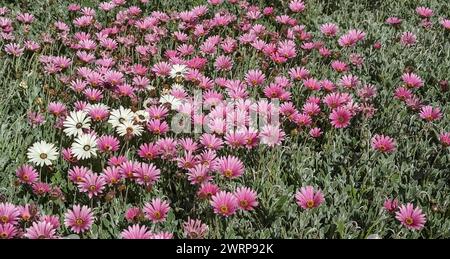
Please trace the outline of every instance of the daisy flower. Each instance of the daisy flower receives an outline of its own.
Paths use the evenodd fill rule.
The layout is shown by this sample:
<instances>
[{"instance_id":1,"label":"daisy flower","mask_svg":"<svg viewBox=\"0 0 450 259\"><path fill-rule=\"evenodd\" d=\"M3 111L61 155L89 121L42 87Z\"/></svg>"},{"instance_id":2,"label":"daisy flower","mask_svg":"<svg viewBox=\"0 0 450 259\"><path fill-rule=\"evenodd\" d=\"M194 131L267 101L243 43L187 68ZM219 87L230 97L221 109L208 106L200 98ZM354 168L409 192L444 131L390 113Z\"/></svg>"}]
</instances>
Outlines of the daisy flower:
<instances>
[{"instance_id":1,"label":"daisy flower","mask_svg":"<svg viewBox=\"0 0 450 259\"><path fill-rule=\"evenodd\" d=\"M17 230L14 225L7 223L5 224L0 224L0 239L10 239L14 238L17 234Z\"/></svg>"},{"instance_id":2,"label":"daisy flower","mask_svg":"<svg viewBox=\"0 0 450 259\"><path fill-rule=\"evenodd\" d=\"M74 155L78 160L88 159L92 157L96 157L97 147L97 140L96 136L89 134L84 134L79 136L78 136L72 144L71 148Z\"/></svg>"},{"instance_id":3,"label":"daisy flower","mask_svg":"<svg viewBox=\"0 0 450 259\"><path fill-rule=\"evenodd\" d=\"M187 70L187 66L178 64L174 64L176 65L173 65L170 71L170 78L178 79L182 79L185 74L186 74Z\"/></svg>"},{"instance_id":4,"label":"daisy flower","mask_svg":"<svg viewBox=\"0 0 450 259\"><path fill-rule=\"evenodd\" d=\"M257 195L256 191L252 190L251 188L245 187L238 187L234 193L238 202L238 206L243 210L249 211L254 210L255 207L258 206Z\"/></svg>"},{"instance_id":5,"label":"daisy flower","mask_svg":"<svg viewBox=\"0 0 450 259\"><path fill-rule=\"evenodd\" d=\"M221 191L211 197L211 199L210 203L213 208L215 213L219 215L227 217L234 214L236 211L238 207L238 201L236 197L231 193L225 191Z\"/></svg>"},{"instance_id":6,"label":"daisy flower","mask_svg":"<svg viewBox=\"0 0 450 259\"><path fill-rule=\"evenodd\" d=\"M51 239L55 238L56 231L52 224L44 221L39 221L41 222L33 222L32 226L26 229L26 233L23 235L29 239Z\"/></svg>"},{"instance_id":7,"label":"daisy flower","mask_svg":"<svg viewBox=\"0 0 450 259\"><path fill-rule=\"evenodd\" d=\"M9 223L14 225L17 224L20 214L20 212L18 208L14 205L10 203L0 203L0 225Z\"/></svg>"},{"instance_id":8,"label":"daisy flower","mask_svg":"<svg viewBox=\"0 0 450 259\"><path fill-rule=\"evenodd\" d=\"M133 122L128 121L124 121L123 123L118 125L116 128L117 133L121 136L133 137L134 136L142 136L143 126L138 124L134 124Z\"/></svg>"},{"instance_id":9,"label":"daisy flower","mask_svg":"<svg viewBox=\"0 0 450 259\"><path fill-rule=\"evenodd\" d=\"M147 218L151 220L154 223L161 222L165 221L168 211L170 210L169 203L160 199L161 198L156 198L152 200L151 201L151 202L145 204L143 210Z\"/></svg>"},{"instance_id":10,"label":"daisy flower","mask_svg":"<svg viewBox=\"0 0 450 259\"><path fill-rule=\"evenodd\" d=\"M189 239L200 239L204 238L207 234L209 228L208 225L204 224L201 220L197 219L196 220L188 218L188 220L187 221L183 223L183 228L185 237Z\"/></svg>"},{"instance_id":11,"label":"daisy flower","mask_svg":"<svg viewBox=\"0 0 450 259\"><path fill-rule=\"evenodd\" d=\"M123 239L151 239L149 238L153 235L152 234L148 229L146 226L140 226L137 224L130 226L126 229L121 232L120 237Z\"/></svg>"},{"instance_id":12,"label":"daisy flower","mask_svg":"<svg viewBox=\"0 0 450 259\"><path fill-rule=\"evenodd\" d=\"M94 196L96 196L100 195L105 187L106 183L105 179L101 176L98 175L94 173L86 173L88 174L84 175L84 180L78 183L78 187L79 187L81 192L88 192L88 196L91 200Z\"/></svg>"},{"instance_id":13,"label":"daisy flower","mask_svg":"<svg viewBox=\"0 0 450 259\"><path fill-rule=\"evenodd\" d=\"M21 183L25 184L29 184L33 183L37 181L39 176L38 172L31 166L29 165L21 165L16 171L16 175Z\"/></svg>"},{"instance_id":14,"label":"daisy flower","mask_svg":"<svg viewBox=\"0 0 450 259\"><path fill-rule=\"evenodd\" d=\"M39 166L48 165L46 166L52 165L52 161L53 161L57 160L58 156L58 149L53 145L55 144L48 143L44 141L40 141L33 144L33 146L28 149L27 158L28 156L29 162L33 163L38 166Z\"/></svg>"},{"instance_id":15,"label":"daisy flower","mask_svg":"<svg viewBox=\"0 0 450 259\"><path fill-rule=\"evenodd\" d=\"M109 123L115 128L117 127L126 121L128 121L128 122L133 120L135 116L134 112L131 111L131 109L125 108L122 106L118 109L112 110L110 114L110 116L108 122Z\"/></svg>"},{"instance_id":16,"label":"daisy flower","mask_svg":"<svg viewBox=\"0 0 450 259\"><path fill-rule=\"evenodd\" d=\"M398 212L396 212L396 219L400 221L402 225L409 229L416 230L421 230L426 222L426 218L425 214L423 214L421 209L417 207L415 209L413 204L409 203L407 203L405 207L405 205L401 205Z\"/></svg>"},{"instance_id":17,"label":"daisy flower","mask_svg":"<svg viewBox=\"0 0 450 259\"><path fill-rule=\"evenodd\" d=\"M395 140L388 136L381 135L375 134L371 141L372 148L380 152L385 153L390 153L396 150L396 145Z\"/></svg>"},{"instance_id":18,"label":"daisy flower","mask_svg":"<svg viewBox=\"0 0 450 259\"><path fill-rule=\"evenodd\" d=\"M324 197L321 191L319 190L315 191L313 187L311 186L305 186L307 187L302 187L295 195L296 200L298 205L304 209L309 209L317 207L324 202Z\"/></svg>"},{"instance_id":19,"label":"daisy flower","mask_svg":"<svg viewBox=\"0 0 450 259\"><path fill-rule=\"evenodd\" d=\"M90 124L91 120L88 116L88 113L84 111L80 110L81 111L72 111L63 123L64 128L64 132L68 137L73 136L75 137L80 135L83 134L83 130L87 130L90 128Z\"/></svg>"},{"instance_id":20,"label":"daisy flower","mask_svg":"<svg viewBox=\"0 0 450 259\"><path fill-rule=\"evenodd\" d=\"M69 228L74 232L78 234L86 231L90 229L93 223L94 219L91 209L84 205L82 206L78 205L74 205L73 207L66 212L64 216L65 216L64 222L65 226Z\"/></svg>"},{"instance_id":21,"label":"daisy flower","mask_svg":"<svg viewBox=\"0 0 450 259\"><path fill-rule=\"evenodd\" d=\"M172 95L168 94L161 96L160 100L158 101L162 104L169 104L172 110L177 110L180 105L182 104L181 100L177 98Z\"/></svg>"}]
</instances>

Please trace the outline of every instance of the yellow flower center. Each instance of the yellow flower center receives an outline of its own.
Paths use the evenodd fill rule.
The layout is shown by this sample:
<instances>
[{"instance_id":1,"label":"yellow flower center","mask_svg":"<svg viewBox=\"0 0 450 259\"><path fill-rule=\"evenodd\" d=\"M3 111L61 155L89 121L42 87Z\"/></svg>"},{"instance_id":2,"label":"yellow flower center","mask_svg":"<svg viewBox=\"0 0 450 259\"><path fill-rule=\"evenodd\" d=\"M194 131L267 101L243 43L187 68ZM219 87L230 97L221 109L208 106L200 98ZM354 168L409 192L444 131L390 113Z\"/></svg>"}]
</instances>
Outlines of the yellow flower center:
<instances>
[{"instance_id":1,"label":"yellow flower center","mask_svg":"<svg viewBox=\"0 0 450 259\"><path fill-rule=\"evenodd\" d=\"M26 174L22 176L23 180L28 181L29 180L29 176Z\"/></svg>"},{"instance_id":2,"label":"yellow flower center","mask_svg":"<svg viewBox=\"0 0 450 259\"><path fill-rule=\"evenodd\" d=\"M42 153L40 155L41 160L42 159L47 159L48 156L46 155L48 154Z\"/></svg>"},{"instance_id":3,"label":"yellow flower center","mask_svg":"<svg viewBox=\"0 0 450 259\"><path fill-rule=\"evenodd\" d=\"M86 145L82 148L86 151L88 151L92 148L91 147L90 145Z\"/></svg>"},{"instance_id":4,"label":"yellow flower center","mask_svg":"<svg viewBox=\"0 0 450 259\"><path fill-rule=\"evenodd\" d=\"M78 226L82 226L84 224L84 220L80 218L77 218L75 222L76 225Z\"/></svg>"},{"instance_id":5,"label":"yellow flower center","mask_svg":"<svg viewBox=\"0 0 450 259\"><path fill-rule=\"evenodd\" d=\"M240 206L246 208L249 204L247 200L241 200L240 202Z\"/></svg>"},{"instance_id":6,"label":"yellow flower center","mask_svg":"<svg viewBox=\"0 0 450 259\"><path fill-rule=\"evenodd\" d=\"M222 205L220 208L220 212L224 214L227 214L228 212L229 211L227 206L226 205Z\"/></svg>"},{"instance_id":7,"label":"yellow flower center","mask_svg":"<svg viewBox=\"0 0 450 259\"><path fill-rule=\"evenodd\" d=\"M405 221L407 225L412 225L414 221L413 220L411 217L407 217Z\"/></svg>"},{"instance_id":8,"label":"yellow flower center","mask_svg":"<svg viewBox=\"0 0 450 259\"><path fill-rule=\"evenodd\" d=\"M153 218L160 219L161 217L161 213L159 211L155 211L157 212L154 212L153 216L155 217Z\"/></svg>"},{"instance_id":9,"label":"yellow flower center","mask_svg":"<svg viewBox=\"0 0 450 259\"><path fill-rule=\"evenodd\" d=\"M4 215L0 217L0 221L5 224L5 222L6 224L9 220L8 216Z\"/></svg>"},{"instance_id":10,"label":"yellow flower center","mask_svg":"<svg viewBox=\"0 0 450 259\"><path fill-rule=\"evenodd\" d=\"M2 239L6 239L8 235L7 234L6 232L0 232L0 238Z\"/></svg>"},{"instance_id":11,"label":"yellow flower center","mask_svg":"<svg viewBox=\"0 0 450 259\"><path fill-rule=\"evenodd\" d=\"M231 178L233 176L233 172L229 169L228 169L224 171L224 175L229 178Z\"/></svg>"},{"instance_id":12,"label":"yellow flower center","mask_svg":"<svg viewBox=\"0 0 450 259\"><path fill-rule=\"evenodd\" d=\"M82 123L77 123L76 126L77 130L78 129L82 128Z\"/></svg>"},{"instance_id":13,"label":"yellow flower center","mask_svg":"<svg viewBox=\"0 0 450 259\"><path fill-rule=\"evenodd\" d=\"M306 204L308 208L313 208L314 206L314 201L313 200L309 200L309 202L308 200Z\"/></svg>"},{"instance_id":14,"label":"yellow flower center","mask_svg":"<svg viewBox=\"0 0 450 259\"><path fill-rule=\"evenodd\" d=\"M133 133L133 128L131 127L127 127L126 129L126 133L129 135Z\"/></svg>"},{"instance_id":15,"label":"yellow flower center","mask_svg":"<svg viewBox=\"0 0 450 259\"><path fill-rule=\"evenodd\" d=\"M97 189L95 185L90 185L89 188L89 190L93 192L94 191Z\"/></svg>"}]
</instances>

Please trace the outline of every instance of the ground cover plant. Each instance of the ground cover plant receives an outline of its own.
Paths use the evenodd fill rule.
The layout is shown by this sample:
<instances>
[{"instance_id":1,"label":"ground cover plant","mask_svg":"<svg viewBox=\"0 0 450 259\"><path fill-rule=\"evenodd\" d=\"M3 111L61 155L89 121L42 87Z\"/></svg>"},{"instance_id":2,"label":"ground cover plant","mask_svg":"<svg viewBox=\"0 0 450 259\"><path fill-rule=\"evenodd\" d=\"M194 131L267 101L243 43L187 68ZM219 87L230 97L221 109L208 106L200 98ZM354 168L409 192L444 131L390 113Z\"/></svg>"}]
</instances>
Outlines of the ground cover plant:
<instances>
[{"instance_id":1,"label":"ground cover plant","mask_svg":"<svg viewBox=\"0 0 450 259\"><path fill-rule=\"evenodd\" d=\"M450 238L449 188L450 134L449 116L450 34L450 5L445 1L334 1L312 0L273 1L220 0L163 1L141 0L81 1L3 1L0 7L0 238L121 238L125 239L198 238Z\"/></svg>"}]
</instances>

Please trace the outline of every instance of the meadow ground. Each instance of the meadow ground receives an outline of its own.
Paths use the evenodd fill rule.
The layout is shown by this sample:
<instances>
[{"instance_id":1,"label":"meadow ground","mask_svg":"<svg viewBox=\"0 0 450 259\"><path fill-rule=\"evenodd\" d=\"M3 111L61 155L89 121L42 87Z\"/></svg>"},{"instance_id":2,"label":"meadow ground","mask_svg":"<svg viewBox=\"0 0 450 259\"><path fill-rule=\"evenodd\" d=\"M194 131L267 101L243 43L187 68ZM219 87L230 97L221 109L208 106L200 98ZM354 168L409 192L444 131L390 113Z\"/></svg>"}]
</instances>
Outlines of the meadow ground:
<instances>
[{"instance_id":1,"label":"meadow ground","mask_svg":"<svg viewBox=\"0 0 450 259\"><path fill-rule=\"evenodd\" d=\"M14 229L14 237L32 236L33 222L51 222L44 215L58 216L49 228L55 232L37 235L66 236L76 233L84 238L124 238L122 231L134 224L146 227L153 237L190 237L194 234L211 238L366 238L374 233L382 238L450 238L450 165L450 119L448 80L450 76L450 20L450 6L447 1L377 1L373 0L345 1L304 0L305 8L298 12L286 1L248 1L248 5L217 1L184 0L150 1L120 1L108 13L98 8L100 1L78 1L79 6L93 8L95 15L88 10L68 11L68 1L51 0L33 1L16 1L0 0L0 11L0 107L0 205L0 233L5 233L7 223ZM186 173L193 170L159 152L152 161L138 155L140 145L171 137L177 140L188 137L196 140L203 134L177 134L144 124L143 135L132 137L113 130L107 119L96 121L92 115L88 131L99 136L110 135L120 142L120 148L110 155L123 155L135 163L132 170L142 172L142 163L155 165L161 174L150 184L139 182L139 176L127 177L123 164L116 164L120 183L97 183L98 193L90 192L90 187L69 179L68 172L76 166L84 166L94 177L107 178L100 174L107 165L108 152L96 151L96 155L73 164L59 155L61 150L71 147L78 134L68 135L61 123L75 109L88 111L93 103L104 103L111 112L121 106L137 111L144 109L144 100L159 108L158 99L165 94L180 95L188 101L194 90L204 87L224 97L281 97L281 105L291 102L299 117L281 116L280 130L286 135L271 147L261 134L257 144L250 148L238 143L236 148L218 131L223 125L216 121L212 135L224 141L223 148L217 151L217 157L234 156L244 164L243 174L231 178L223 168L199 169L191 174L200 174L206 169L206 178L230 195L240 186L249 187L257 193L258 204L253 210L237 209L241 204L226 204L226 209L198 196L200 182L191 183ZM50 167L29 162L27 151L34 143L42 140L56 145L59 154ZM170 71L175 63L186 63L190 71L197 65L205 83L185 78L171 78L154 67L161 62L168 62ZM67 223L67 212L75 204L88 205L94 217L92 224L84 225L87 231L76 231L77 222ZM403 225L395 216L401 212L395 205L389 213L384 202L388 199L398 199L399 205L410 203L421 209L426 218L424 226L420 226L421 216L403 214ZM11 222L1 214L8 210L6 203L31 206L31 219ZM303 203L295 194L306 185L323 192L324 202L307 198ZM25 163L38 172L38 179L28 185L15 173ZM94 26L97 21L103 28L117 26L119 31L108 35L118 46L110 48L99 39L100 26ZM207 5L208 11L191 21L173 13L191 10L198 5ZM48 109L50 102L62 102L68 111L61 120ZM341 125L330 117L338 108L348 113L349 125ZM83 65L99 72L99 83L77 71ZM201 220L209 229L182 227L188 218ZM332 23L339 27L336 36L325 36L321 24ZM349 95L340 99L336 107L323 100L333 92ZM245 80L249 70L257 70L264 74L264 80ZM206 29L213 22L204 22L218 15L224 15L224 24ZM220 37L210 54L205 45L206 39L215 35ZM151 16L149 29L137 30L136 22ZM118 70L120 83L108 82L105 73ZM170 208L167 213L151 200L158 197L167 202ZM296 67L305 67L309 76L295 76L289 70ZM227 37L237 41L229 52L221 45ZM40 46L35 50L23 49L27 40L33 40ZM75 33L84 31L95 45L84 42ZM202 142L192 155L197 157L209 148ZM142 91L134 79L139 76L149 81ZM26 18L15 18L22 13L33 13L34 19L29 26ZM393 15L402 19L399 25L388 24L385 20ZM56 62L54 57L67 57L70 61L66 67ZM226 61L218 62L218 57L232 58L232 68L228 70ZM79 17L96 17L85 24L73 21ZM188 159L182 147L173 157ZM373 143L376 134L393 138ZM129 209L134 206L145 211L133 216ZM426 10L416 11L421 5L429 8L434 12L430 18ZM141 11L131 16L129 6L138 6ZM263 8L274 6L274 14L263 14ZM195 26L203 22L206 32L202 35ZM101 91L103 99L92 93L86 93L86 89ZM81 81L82 92L74 90L75 80ZM68 29L58 28L54 24L58 21L64 22ZM48 184L49 191L39 190L39 183ZM363 35L352 36L350 29L358 29ZM185 86L182 91L171 86L176 82ZM186 39L177 38L176 31L185 32ZM316 136L310 130L316 127L323 133ZM91 56L102 62L83 62ZM175 113L172 109L166 119L170 128L170 119ZM287 22L275 17L288 14ZM144 72L139 72L135 64L142 64ZM286 45L294 42L294 52ZM292 18L298 24L288 24ZM290 86L282 85L285 78Z\"/></svg>"}]
</instances>

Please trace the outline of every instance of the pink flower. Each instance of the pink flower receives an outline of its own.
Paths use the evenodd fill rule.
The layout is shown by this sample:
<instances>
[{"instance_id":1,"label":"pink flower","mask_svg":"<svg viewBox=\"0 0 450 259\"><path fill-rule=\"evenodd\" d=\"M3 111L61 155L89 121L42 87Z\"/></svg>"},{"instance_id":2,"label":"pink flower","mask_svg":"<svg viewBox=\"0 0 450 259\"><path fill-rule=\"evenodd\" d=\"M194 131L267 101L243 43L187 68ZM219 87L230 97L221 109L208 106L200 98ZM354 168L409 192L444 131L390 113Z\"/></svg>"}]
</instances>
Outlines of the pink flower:
<instances>
[{"instance_id":1,"label":"pink flower","mask_svg":"<svg viewBox=\"0 0 450 259\"><path fill-rule=\"evenodd\" d=\"M316 138L320 137L323 133L321 129L317 127L313 127L315 128L311 128L309 132L309 134L311 137Z\"/></svg>"},{"instance_id":2,"label":"pink flower","mask_svg":"<svg viewBox=\"0 0 450 259\"><path fill-rule=\"evenodd\" d=\"M202 183L210 181L212 178L212 177L209 173L210 167L202 164L197 164L199 165L195 165L195 167L188 169L188 174L187 172L188 180L189 180L191 184L202 184Z\"/></svg>"},{"instance_id":3,"label":"pink flower","mask_svg":"<svg viewBox=\"0 0 450 259\"><path fill-rule=\"evenodd\" d=\"M319 91L321 89L321 85L317 79L311 78L309 78L303 81L303 85L310 90L315 91Z\"/></svg>"},{"instance_id":4,"label":"pink flower","mask_svg":"<svg viewBox=\"0 0 450 259\"><path fill-rule=\"evenodd\" d=\"M220 158L216 160L215 170L217 171L224 176L229 179L233 179L238 177L242 175L244 172L244 167L243 163L239 160L239 158L229 155L230 156Z\"/></svg>"},{"instance_id":5,"label":"pink flower","mask_svg":"<svg viewBox=\"0 0 450 259\"><path fill-rule=\"evenodd\" d=\"M216 62L215 60L214 66L217 70L222 71L227 71L231 70L232 66L233 66L233 62L231 58L227 56L222 55L218 57L217 56Z\"/></svg>"},{"instance_id":6,"label":"pink flower","mask_svg":"<svg viewBox=\"0 0 450 259\"><path fill-rule=\"evenodd\" d=\"M37 181L32 184L33 193L34 193L39 196L42 196L50 192L51 191L51 187L50 185L46 183L40 182Z\"/></svg>"},{"instance_id":7,"label":"pink flower","mask_svg":"<svg viewBox=\"0 0 450 259\"><path fill-rule=\"evenodd\" d=\"M140 226L137 224L130 226L126 229L122 231L120 235L122 239L150 239L152 234L148 229L146 226Z\"/></svg>"},{"instance_id":8,"label":"pink flower","mask_svg":"<svg viewBox=\"0 0 450 259\"><path fill-rule=\"evenodd\" d=\"M22 55L24 51L24 48L23 48L19 45L15 43L8 43L10 44L6 44L4 49L6 53L13 56L18 57Z\"/></svg>"},{"instance_id":9,"label":"pink flower","mask_svg":"<svg viewBox=\"0 0 450 259\"><path fill-rule=\"evenodd\" d=\"M301 0L292 0L289 4L289 8L291 11L296 13L301 12L305 10L305 5L303 1Z\"/></svg>"},{"instance_id":10,"label":"pink flower","mask_svg":"<svg viewBox=\"0 0 450 259\"><path fill-rule=\"evenodd\" d=\"M70 208L65 214L64 224L74 232L78 234L86 231L90 229L93 223L94 219L91 209L84 205L82 207L79 205L74 205L71 211Z\"/></svg>"},{"instance_id":11,"label":"pink flower","mask_svg":"<svg viewBox=\"0 0 450 259\"><path fill-rule=\"evenodd\" d=\"M445 147L449 147L450 145L450 132L444 132L439 135L439 137L441 144Z\"/></svg>"},{"instance_id":12,"label":"pink flower","mask_svg":"<svg viewBox=\"0 0 450 259\"><path fill-rule=\"evenodd\" d=\"M398 209L398 201L395 197L395 199L391 199L389 198L387 199L386 199L383 205L383 206L386 211L391 213Z\"/></svg>"},{"instance_id":13,"label":"pink flower","mask_svg":"<svg viewBox=\"0 0 450 259\"><path fill-rule=\"evenodd\" d=\"M161 198L154 198L156 199L152 199L150 203L146 203L144 206L143 210L147 218L151 220L154 223L161 222L165 221L168 211L170 210L169 203L160 199Z\"/></svg>"},{"instance_id":14,"label":"pink flower","mask_svg":"<svg viewBox=\"0 0 450 259\"><path fill-rule=\"evenodd\" d=\"M403 21L400 18L396 17L391 17L387 18L385 22L390 25L398 25Z\"/></svg>"},{"instance_id":15,"label":"pink flower","mask_svg":"<svg viewBox=\"0 0 450 259\"><path fill-rule=\"evenodd\" d=\"M48 111L53 114L53 115L57 117L61 116L66 115L67 110L66 106L62 103L58 102L50 102L48 106Z\"/></svg>"},{"instance_id":16,"label":"pink flower","mask_svg":"<svg viewBox=\"0 0 450 259\"><path fill-rule=\"evenodd\" d=\"M160 170L156 168L156 166L150 163L151 164L143 163L139 163L136 167L134 174L135 180L138 184L147 186L151 186L159 179L160 175Z\"/></svg>"},{"instance_id":17,"label":"pink flower","mask_svg":"<svg viewBox=\"0 0 450 259\"><path fill-rule=\"evenodd\" d=\"M442 19L440 23L443 27L445 29L448 31L450 31L450 19Z\"/></svg>"},{"instance_id":18,"label":"pink flower","mask_svg":"<svg viewBox=\"0 0 450 259\"><path fill-rule=\"evenodd\" d=\"M29 165L21 165L16 171L16 175L19 179L20 182L24 184L31 184L37 181L39 176L38 172L31 166Z\"/></svg>"},{"instance_id":19,"label":"pink flower","mask_svg":"<svg viewBox=\"0 0 450 259\"><path fill-rule=\"evenodd\" d=\"M97 145L100 152L105 153L109 153L117 151L120 147L120 143L118 139L116 137L108 135L104 135L97 139Z\"/></svg>"},{"instance_id":20,"label":"pink flower","mask_svg":"<svg viewBox=\"0 0 450 259\"><path fill-rule=\"evenodd\" d=\"M294 67L289 70L289 74L291 78L291 79L296 80L302 80L307 78L310 76L310 72L305 68L301 67Z\"/></svg>"},{"instance_id":21,"label":"pink flower","mask_svg":"<svg viewBox=\"0 0 450 259\"><path fill-rule=\"evenodd\" d=\"M256 191L253 190L247 187L238 187L234 193L236 197L238 204L239 207L243 210L249 211L254 210L255 207L258 206L257 195Z\"/></svg>"},{"instance_id":22,"label":"pink flower","mask_svg":"<svg viewBox=\"0 0 450 259\"><path fill-rule=\"evenodd\" d=\"M336 35L339 31L339 27L336 24L332 23L325 23L320 26L320 30L325 36L332 37Z\"/></svg>"},{"instance_id":23,"label":"pink flower","mask_svg":"<svg viewBox=\"0 0 450 259\"><path fill-rule=\"evenodd\" d=\"M204 182L206 183L202 183L197 193L198 196L203 199L208 199L215 195L220 190L218 186L216 184L208 182Z\"/></svg>"},{"instance_id":24,"label":"pink flower","mask_svg":"<svg viewBox=\"0 0 450 259\"><path fill-rule=\"evenodd\" d=\"M344 72L348 70L349 69L347 64L346 63L339 60L336 60L331 63L331 67L337 72Z\"/></svg>"},{"instance_id":25,"label":"pink flower","mask_svg":"<svg viewBox=\"0 0 450 259\"><path fill-rule=\"evenodd\" d=\"M219 215L227 217L234 214L236 211L238 207L238 202L235 196L231 193L225 191L221 191L216 194L212 196L210 203L213 207L215 213Z\"/></svg>"},{"instance_id":26,"label":"pink flower","mask_svg":"<svg viewBox=\"0 0 450 259\"><path fill-rule=\"evenodd\" d=\"M185 237L189 239L203 239L207 235L208 229L208 225L204 224L201 220L197 219L196 220L188 218L188 220L187 221L183 223L183 228Z\"/></svg>"},{"instance_id":27,"label":"pink flower","mask_svg":"<svg viewBox=\"0 0 450 259\"><path fill-rule=\"evenodd\" d=\"M401 35L400 39L400 43L404 46L408 47L413 45L417 42L417 38L415 34L411 32L405 32Z\"/></svg>"},{"instance_id":28,"label":"pink flower","mask_svg":"<svg viewBox=\"0 0 450 259\"><path fill-rule=\"evenodd\" d=\"M434 107L427 105L429 106L423 106L421 109L419 114L420 118L421 118L429 122L436 121L434 120L438 120L443 116L439 107Z\"/></svg>"},{"instance_id":29,"label":"pink flower","mask_svg":"<svg viewBox=\"0 0 450 259\"><path fill-rule=\"evenodd\" d=\"M372 148L383 153L390 153L396 150L396 145L395 140L388 136L381 135L375 134L371 141Z\"/></svg>"},{"instance_id":30,"label":"pink flower","mask_svg":"<svg viewBox=\"0 0 450 259\"><path fill-rule=\"evenodd\" d=\"M417 207L415 209L412 203L407 203L405 207L405 205L401 205L398 212L396 212L396 219L400 221L402 225L409 229L416 230L421 230L426 222L426 218L425 214L423 214L421 209Z\"/></svg>"},{"instance_id":31,"label":"pink flower","mask_svg":"<svg viewBox=\"0 0 450 259\"><path fill-rule=\"evenodd\" d=\"M285 134L283 130L281 129L279 125L265 125L261 130L259 137L262 144L265 144L271 147L276 145L280 145L283 140L284 140Z\"/></svg>"},{"instance_id":32,"label":"pink flower","mask_svg":"<svg viewBox=\"0 0 450 259\"><path fill-rule=\"evenodd\" d=\"M313 187L311 186L305 186L307 187L302 187L295 195L296 201L298 205L304 209L311 209L317 207L324 202L324 197L321 191L319 190L315 191Z\"/></svg>"},{"instance_id":33,"label":"pink flower","mask_svg":"<svg viewBox=\"0 0 450 259\"><path fill-rule=\"evenodd\" d=\"M253 86L257 86L263 84L265 80L265 75L259 70L249 70L246 75L245 77L245 81L250 85Z\"/></svg>"},{"instance_id":34,"label":"pink flower","mask_svg":"<svg viewBox=\"0 0 450 259\"><path fill-rule=\"evenodd\" d=\"M277 54L283 58L287 59L292 58L294 58L296 55L296 46L294 41L289 40L285 40L278 43Z\"/></svg>"},{"instance_id":35,"label":"pink flower","mask_svg":"<svg viewBox=\"0 0 450 259\"><path fill-rule=\"evenodd\" d=\"M106 183L110 185L114 185L118 183L122 179L122 175L121 175L118 167L114 166L109 166L104 169L100 176L104 179Z\"/></svg>"},{"instance_id":36,"label":"pink flower","mask_svg":"<svg viewBox=\"0 0 450 259\"><path fill-rule=\"evenodd\" d=\"M403 87L398 87L395 91L395 95L394 93L395 98L400 100L404 101L411 98L413 95L410 89Z\"/></svg>"},{"instance_id":37,"label":"pink flower","mask_svg":"<svg viewBox=\"0 0 450 259\"><path fill-rule=\"evenodd\" d=\"M433 16L433 10L427 7L426 7L420 6L422 7L417 7L416 9L416 13L420 16L424 18L431 18L429 17Z\"/></svg>"},{"instance_id":38,"label":"pink flower","mask_svg":"<svg viewBox=\"0 0 450 259\"><path fill-rule=\"evenodd\" d=\"M216 150L222 148L223 144L223 140L220 138L219 138L212 134L204 133L200 138L200 143L205 147L209 149Z\"/></svg>"},{"instance_id":39,"label":"pink flower","mask_svg":"<svg viewBox=\"0 0 450 259\"><path fill-rule=\"evenodd\" d=\"M143 143L139 148L138 153L139 157L144 158L148 160L151 160L157 157L159 153L159 150L158 146L152 143Z\"/></svg>"},{"instance_id":40,"label":"pink flower","mask_svg":"<svg viewBox=\"0 0 450 259\"><path fill-rule=\"evenodd\" d=\"M171 239L173 238L173 234L169 232L162 232L158 233L155 233L151 235L150 239Z\"/></svg>"},{"instance_id":41,"label":"pink flower","mask_svg":"<svg viewBox=\"0 0 450 259\"><path fill-rule=\"evenodd\" d=\"M343 107L338 107L332 111L329 117L330 121L331 119L331 124L336 128L346 128L350 123L352 116L350 112L350 111Z\"/></svg>"},{"instance_id":42,"label":"pink flower","mask_svg":"<svg viewBox=\"0 0 450 259\"><path fill-rule=\"evenodd\" d=\"M164 134L169 131L169 125L164 121L158 120L160 119L154 119L156 120L152 120L147 123L147 128L149 132L160 135L160 134Z\"/></svg>"},{"instance_id":43,"label":"pink flower","mask_svg":"<svg viewBox=\"0 0 450 259\"><path fill-rule=\"evenodd\" d=\"M414 88L419 88L423 86L423 80L417 75L413 73L404 73L402 76L402 80L405 84L407 87Z\"/></svg>"},{"instance_id":44,"label":"pink flower","mask_svg":"<svg viewBox=\"0 0 450 259\"><path fill-rule=\"evenodd\" d=\"M349 47L353 46L364 39L366 34L363 32L359 30L352 29L345 34L340 37L338 41L339 45L342 47Z\"/></svg>"},{"instance_id":45,"label":"pink flower","mask_svg":"<svg viewBox=\"0 0 450 259\"><path fill-rule=\"evenodd\" d=\"M17 230L14 225L10 224L11 223L7 223L5 224L0 224L0 239L10 239L14 238L17 234L18 233Z\"/></svg>"},{"instance_id":46,"label":"pink flower","mask_svg":"<svg viewBox=\"0 0 450 259\"><path fill-rule=\"evenodd\" d=\"M0 224L6 224L8 223L13 225L17 224L18 220L19 220L20 212L18 208L14 205L10 203L0 203Z\"/></svg>"},{"instance_id":47,"label":"pink flower","mask_svg":"<svg viewBox=\"0 0 450 259\"><path fill-rule=\"evenodd\" d=\"M78 186L80 190L80 192L87 192L90 199L95 196L96 196L100 195L103 191L104 187L105 189L106 182L103 177L102 177L97 174L90 172L84 176L84 181L78 183Z\"/></svg>"},{"instance_id":48,"label":"pink flower","mask_svg":"<svg viewBox=\"0 0 450 259\"><path fill-rule=\"evenodd\" d=\"M132 207L128 209L127 210L125 214L125 219L129 222L135 222L139 221L143 213L141 209L137 207Z\"/></svg>"},{"instance_id":49,"label":"pink flower","mask_svg":"<svg viewBox=\"0 0 450 259\"><path fill-rule=\"evenodd\" d=\"M33 222L32 226L26 229L26 234L25 232L24 236L30 239L51 239L55 238L56 231L52 224L44 221L39 221L41 222Z\"/></svg>"}]
</instances>

